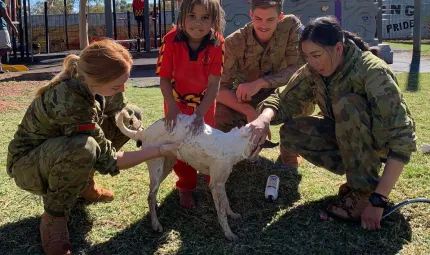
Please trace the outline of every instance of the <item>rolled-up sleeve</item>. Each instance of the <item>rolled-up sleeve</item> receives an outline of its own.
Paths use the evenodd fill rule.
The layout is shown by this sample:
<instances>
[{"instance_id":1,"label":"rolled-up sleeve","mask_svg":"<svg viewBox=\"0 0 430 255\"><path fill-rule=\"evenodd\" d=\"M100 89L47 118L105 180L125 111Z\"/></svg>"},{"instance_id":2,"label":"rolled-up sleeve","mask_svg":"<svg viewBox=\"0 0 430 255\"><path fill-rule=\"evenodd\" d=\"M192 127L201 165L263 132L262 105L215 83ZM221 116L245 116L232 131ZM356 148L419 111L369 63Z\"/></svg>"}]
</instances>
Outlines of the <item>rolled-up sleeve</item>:
<instances>
[{"instance_id":1,"label":"rolled-up sleeve","mask_svg":"<svg viewBox=\"0 0 430 255\"><path fill-rule=\"evenodd\" d=\"M272 120L271 124L275 125L283 123L288 120L298 117L312 114L314 110L314 90L311 84L305 76L301 69L293 76L288 85L277 88L274 93L258 105L258 110L260 113L266 108L271 108L275 110L275 115Z\"/></svg>"}]
</instances>

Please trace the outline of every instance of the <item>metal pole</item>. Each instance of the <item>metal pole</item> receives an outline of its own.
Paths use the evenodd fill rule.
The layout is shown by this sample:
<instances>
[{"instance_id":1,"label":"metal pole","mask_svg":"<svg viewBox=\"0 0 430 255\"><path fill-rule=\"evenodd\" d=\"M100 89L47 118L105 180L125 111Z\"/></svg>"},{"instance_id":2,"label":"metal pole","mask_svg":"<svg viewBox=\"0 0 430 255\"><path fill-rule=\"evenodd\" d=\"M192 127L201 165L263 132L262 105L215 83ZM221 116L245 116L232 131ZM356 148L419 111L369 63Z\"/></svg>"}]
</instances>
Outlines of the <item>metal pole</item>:
<instances>
[{"instance_id":1,"label":"metal pole","mask_svg":"<svg viewBox=\"0 0 430 255\"><path fill-rule=\"evenodd\" d=\"M176 17L175 16L175 1L177 0L171 0L171 8L172 20L172 24L176 23L175 22Z\"/></svg>"},{"instance_id":2,"label":"metal pole","mask_svg":"<svg viewBox=\"0 0 430 255\"><path fill-rule=\"evenodd\" d=\"M154 48L157 48L157 19L156 14L157 16L156 9L156 2L157 4L156 0L154 0L153 3L153 16L150 18L153 20L154 30Z\"/></svg>"},{"instance_id":3,"label":"metal pole","mask_svg":"<svg viewBox=\"0 0 430 255\"><path fill-rule=\"evenodd\" d=\"M112 38L113 37L112 34L113 29L112 28L112 4L111 0L106 0L104 1L105 5L105 14L106 32L106 37Z\"/></svg>"},{"instance_id":4,"label":"metal pole","mask_svg":"<svg viewBox=\"0 0 430 255\"><path fill-rule=\"evenodd\" d=\"M150 22L149 21L150 20L149 13L149 1L147 0L148 1L144 1L144 20L147 19L148 21L143 23L144 29L144 50L147 52L151 51L150 36L149 30L149 26Z\"/></svg>"},{"instance_id":5,"label":"metal pole","mask_svg":"<svg viewBox=\"0 0 430 255\"><path fill-rule=\"evenodd\" d=\"M20 47L19 45L20 54L21 58L24 58L24 40L22 18L22 13L21 0L18 0L18 7L19 5L18 12L18 17L19 25L18 29L19 35L19 39Z\"/></svg>"},{"instance_id":6,"label":"metal pole","mask_svg":"<svg viewBox=\"0 0 430 255\"><path fill-rule=\"evenodd\" d=\"M33 39L32 28L31 11L30 0L28 0L28 7L29 19L30 27L29 25L30 31L30 41L31 51L30 49L31 53L31 62L34 62Z\"/></svg>"},{"instance_id":7,"label":"metal pole","mask_svg":"<svg viewBox=\"0 0 430 255\"><path fill-rule=\"evenodd\" d=\"M382 31L382 0L378 0L378 5L377 22L377 36L379 43L382 43L383 40L382 35L383 34Z\"/></svg>"},{"instance_id":8,"label":"metal pole","mask_svg":"<svg viewBox=\"0 0 430 255\"><path fill-rule=\"evenodd\" d=\"M112 0L113 8L113 23L114 35L114 39L117 40L117 26L116 11L116 0Z\"/></svg>"},{"instance_id":9,"label":"metal pole","mask_svg":"<svg viewBox=\"0 0 430 255\"><path fill-rule=\"evenodd\" d=\"M16 12L16 2L15 0L11 0L11 17L12 21L17 21ZM14 58L18 57L17 56L16 46L16 39L18 35L16 35L13 31L12 43L12 47Z\"/></svg>"},{"instance_id":10,"label":"metal pole","mask_svg":"<svg viewBox=\"0 0 430 255\"><path fill-rule=\"evenodd\" d=\"M130 11L127 11L127 23L128 35L128 39L131 39L131 24L130 17L131 19Z\"/></svg>"},{"instance_id":11,"label":"metal pole","mask_svg":"<svg viewBox=\"0 0 430 255\"><path fill-rule=\"evenodd\" d=\"M46 0L44 3L44 8L45 24L45 39L46 41L45 45L46 47L46 51L49 55L50 51L49 44L49 40L48 17L48 6Z\"/></svg>"},{"instance_id":12,"label":"metal pole","mask_svg":"<svg viewBox=\"0 0 430 255\"><path fill-rule=\"evenodd\" d=\"M65 35L66 47L68 51L69 49L68 32L67 13L67 0L64 0L64 12L65 28Z\"/></svg>"},{"instance_id":13,"label":"metal pole","mask_svg":"<svg viewBox=\"0 0 430 255\"><path fill-rule=\"evenodd\" d=\"M162 22L161 15L161 0L159 0L158 3L158 10L159 12L158 17L159 31L158 35L159 33L160 38L162 37L162 33L161 20ZM158 42L158 39L157 40Z\"/></svg>"},{"instance_id":14,"label":"metal pole","mask_svg":"<svg viewBox=\"0 0 430 255\"><path fill-rule=\"evenodd\" d=\"M131 39L131 30L130 11L127 11L127 25L128 39ZM133 44L129 43L129 50L131 50L132 45Z\"/></svg>"},{"instance_id":15,"label":"metal pole","mask_svg":"<svg viewBox=\"0 0 430 255\"><path fill-rule=\"evenodd\" d=\"M28 31L27 12L27 0L23 0L24 19L25 33L25 49L26 57L29 57L29 51L28 38L29 40Z\"/></svg>"},{"instance_id":16,"label":"metal pole","mask_svg":"<svg viewBox=\"0 0 430 255\"><path fill-rule=\"evenodd\" d=\"M163 37L166 33L167 28L166 23L166 14L165 1L167 0L163 0L163 9L164 25L164 30ZM160 36L161 38L161 35Z\"/></svg>"},{"instance_id":17,"label":"metal pole","mask_svg":"<svg viewBox=\"0 0 430 255\"><path fill-rule=\"evenodd\" d=\"M413 54L415 55L419 55L421 51L421 7L422 0L414 0L414 22L413 37L414 37L413 44Z\"/></svg>"}]
</instances>

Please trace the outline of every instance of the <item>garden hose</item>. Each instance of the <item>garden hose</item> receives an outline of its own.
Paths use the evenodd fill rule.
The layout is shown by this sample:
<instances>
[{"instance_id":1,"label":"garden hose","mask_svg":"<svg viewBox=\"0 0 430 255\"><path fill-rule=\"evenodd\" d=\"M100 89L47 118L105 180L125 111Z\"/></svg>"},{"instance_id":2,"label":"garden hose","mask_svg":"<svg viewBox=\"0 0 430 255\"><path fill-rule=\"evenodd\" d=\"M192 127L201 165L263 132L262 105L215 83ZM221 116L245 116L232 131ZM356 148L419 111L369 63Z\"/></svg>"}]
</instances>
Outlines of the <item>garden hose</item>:
<instances>
[{"instance_id":1,"label":"garden hose","mask_svg":"<svg viewBox=\"0 0 430 255\"><path fill-rule=\"evenodd\" d=\"M430 203L430 199L420 198L415 198L413 199L408 199L395 205L387 210L385 210L381 219L383 219L399 209L404 206L413 203Z\"/></svg>"}]
</instances>

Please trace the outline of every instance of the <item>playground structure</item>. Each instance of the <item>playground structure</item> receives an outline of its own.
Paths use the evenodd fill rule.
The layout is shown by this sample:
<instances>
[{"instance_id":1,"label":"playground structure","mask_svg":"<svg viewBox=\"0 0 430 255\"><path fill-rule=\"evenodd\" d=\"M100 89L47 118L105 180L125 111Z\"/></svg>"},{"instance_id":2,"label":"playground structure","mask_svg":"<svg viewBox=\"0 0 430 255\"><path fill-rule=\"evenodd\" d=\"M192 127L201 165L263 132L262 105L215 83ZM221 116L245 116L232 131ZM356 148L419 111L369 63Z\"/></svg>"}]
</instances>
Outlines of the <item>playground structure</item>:
<instances>
[{"instance_id":1,"label":"playground structure","mask_svg":"<svg viewBox=\"0 0 430 255\"><path fill-rule=\"evenodd\" d=\"M45 15L30 15L30 0L6 0L12 20L18 24L19 38L12 34L13 58L24 58L33 60L33 57L40 53L64 52L82 49L86 43L106 37L115 39L131 50L143 51L150 52L159 46L162 38L172 27L177 15L178 0L151 0L145 1L144 15L146 19L142 26L142 31L138 31L132 12L116 13L115 1L105 0L105 13L88 13L81 11L77 14L68 14L65 10L64 15L48 15L48 6L45 2ZM367 42L371 45L376 45L387 37L396 39L412 37L413 1L407 0L284 0L284 13L292 13L298 16L305 25L312 18L325 15L333 15L339 20L344 29L357 33ZM225 0L221 2L226 13L227 26L224 35L225 37L250 21L249 13L251 0L239 0L229 1ZM430 36L430 23L425 10L430 10L430 0L424 0L422 33L424 37ZM79 5L85 9L86 0L82 0ZM166 9L166 2L170 3L171 8ZM151 16L150 12L159 14ZM137 34L143 34L141 39ZM390 54L385 45L385 51ZM66 7L67 0L63 0ZM400 13L402 17L398 18Z\"/></svg>"}]
</instances>

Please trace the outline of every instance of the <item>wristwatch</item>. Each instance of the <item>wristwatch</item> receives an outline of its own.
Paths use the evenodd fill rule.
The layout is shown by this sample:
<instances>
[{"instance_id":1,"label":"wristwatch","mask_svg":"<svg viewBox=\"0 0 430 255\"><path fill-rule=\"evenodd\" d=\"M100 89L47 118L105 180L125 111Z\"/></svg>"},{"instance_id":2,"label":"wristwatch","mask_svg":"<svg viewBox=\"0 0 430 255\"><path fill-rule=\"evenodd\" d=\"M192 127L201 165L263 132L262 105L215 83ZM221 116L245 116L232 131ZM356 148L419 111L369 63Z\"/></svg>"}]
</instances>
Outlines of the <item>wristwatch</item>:
<instances>
[{"instance_id":1,"label":"wristwatch","mask_svg":"<svg viewBox=\"0 0 430 255\"><path fill-rule=\"evenodd\" d=\"M370 195L369 200L372 206L374 207L385 208L383 209L387 208L388 202L388 198L380 194L374 192Z\"/></svg>"}]
</instances>

